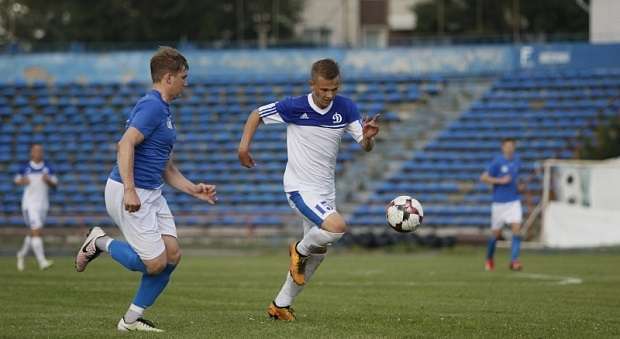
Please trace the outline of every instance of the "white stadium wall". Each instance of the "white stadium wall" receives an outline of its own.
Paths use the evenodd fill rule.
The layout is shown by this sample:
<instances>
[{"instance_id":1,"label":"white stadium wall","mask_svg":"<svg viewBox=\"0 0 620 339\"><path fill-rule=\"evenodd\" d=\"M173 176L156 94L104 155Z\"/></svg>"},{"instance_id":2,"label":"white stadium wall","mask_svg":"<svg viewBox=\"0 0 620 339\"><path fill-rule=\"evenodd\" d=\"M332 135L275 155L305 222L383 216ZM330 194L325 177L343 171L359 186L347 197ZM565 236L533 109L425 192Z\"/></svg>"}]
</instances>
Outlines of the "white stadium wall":
<instances>
[{"instance_id":1,"label":"white stadium wall","mask_svg":"<svg viewBox=\"0 0 620 339\"><path fill-rule=\"evenodd\" d=\"M555 248L581 248L611 246L615 246L620 245L620 210L616 210L594 209L561 202L551 202L545 210L544 217L544 226L542 236L542 241L545 246Z\"/></svg>"},{"instance_id":2,"label":"white stadium wall","mask_svg":"<svg viewBox=\"0 0 620 339\"><path fill-rule=\"evenodd\" d=\"M591 0L590 7L590 41L593 43L607 43L620 42L620 1L616 0Z\"/></svg>"},{"instance_id":3,"label":"white stadium wall","mask_svg":"<svg viewBox=\"0 0 620 339\"><path fill-rule=\"evenodd\" d=\"M543 226L541 240L545 246L555 248L578 248L612 246L620 246L620 159L604 161L549 161L545 164L546 168L545 180L547 184L545 197L550 197L550 191L554 196L552 201L547 200L543 214Z\"/></svg>"}]
</instances>

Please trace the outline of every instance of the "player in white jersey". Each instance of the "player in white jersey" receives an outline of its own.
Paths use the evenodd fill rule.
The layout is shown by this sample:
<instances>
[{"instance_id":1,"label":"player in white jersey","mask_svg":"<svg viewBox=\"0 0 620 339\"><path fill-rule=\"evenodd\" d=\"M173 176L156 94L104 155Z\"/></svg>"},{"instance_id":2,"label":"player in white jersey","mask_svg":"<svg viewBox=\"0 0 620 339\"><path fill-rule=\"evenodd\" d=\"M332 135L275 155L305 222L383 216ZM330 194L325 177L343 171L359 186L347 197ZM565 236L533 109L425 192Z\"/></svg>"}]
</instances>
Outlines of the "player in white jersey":
<instances>
[{"instance_id":1,"label":"player in white jersey","mask_svg":"<svg viewBox=\"0 0 620 339\"><path fill-rule=\"evenodd\" d=\"M46 259L41 234L41 230L44 225L49 207L49 188L57 186L58 180L53 171L51 166L44 161L44 153L42 145L38 144L34 144L31 148L30 153L30 161L26 164L14 178L15 184L24 186L24 191L22 199L22 211L25 223L30 229L29 233L25 238L22 248L17 253L17 269L22 272L25 267L24 258L32 247L40 269L47 269L54 263Z\"/></svg>"},{"instance_id":2,"label":"player in white jersey","mask_svg":"<svg viewBox=\"0 0 620 339\"><path fill-rule=\"evenodd\" d=\"M362 121L356 106L350 99L337 95L341 82L339 69L337 63L330 59L322 59L312 65L310 85L312 90L308 95L285 99L259 108L251 113L246 123L238 151L239 158L242 165L249 168L254 167L255 163L250 153L250 145L259 124L287 123L287 150L288 160L284 176L284 188L290 205L302 218L304 235L301 241L289 244L290 263L285 282L280 291L268 308L268 313L272 318L282 320L294 320L295 316L291 307L294 299L301 291L325 257L328 246L340 239L346 231L347 226L343 217L337 212L335 204L335 172L337 155L341 139L345 132L351 135L367 152L372 150L375 137L379 131L377 116Z\"/></svg>"}]
</instances>

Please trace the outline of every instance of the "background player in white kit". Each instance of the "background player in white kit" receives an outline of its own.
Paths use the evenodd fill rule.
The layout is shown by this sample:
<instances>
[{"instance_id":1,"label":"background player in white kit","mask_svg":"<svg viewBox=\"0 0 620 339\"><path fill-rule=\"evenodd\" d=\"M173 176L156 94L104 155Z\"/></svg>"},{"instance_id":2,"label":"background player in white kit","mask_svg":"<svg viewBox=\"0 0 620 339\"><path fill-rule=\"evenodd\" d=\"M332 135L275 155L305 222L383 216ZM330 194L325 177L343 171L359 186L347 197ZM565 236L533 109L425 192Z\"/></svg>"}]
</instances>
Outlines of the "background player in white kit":
<instances>
[{"instance_id":1,"label":"background player in white kit","mask_svg":"<svg viewBox=\"0 0 620 339\"><path fill-rule=\"evenodd\" d=\"M30 156L30 160L20 171L14 178L15 184L25 186L22 201L22 210L26 225L30 227L30 233L26 236L22 247L17 253L17 269L22 272L25 267L24 259L28 252L31 247L39 264L40 269L47 269L54 263L46 259L41 234L41 230L44 225L49 207L49 188L57 186L58 180L53 171L51 166L44 161L44 153L42 145L38 144L31 145Z\"/></svg>"},{"instance_id":2,"label":"background player in white kit","mask_svg":"<svg viewBox=\"0 0 620 339\"><path fill-rule=\"evenodd\" d=\"M335 204L335 170L338 150L342 136L347 132L367 151L372 150L379 128L375 117L362 121L356 106L350 99L337 95L341 82L339 69L337 63L330 59L322 59L312 64L310 85L312 90L310 94L287 99L260 107L251 113L246 123L238 151L239 158L242 165L249 168L254 167L255 163L250 153L250 143L261 121L266 124L287 123L287 143L288 161L284 176L284 188L290 205L302 218L304 235L301 241L289 244L290 264L286 279L280 291L268 308L268 314L273 318L281 320L294 320L295 316L291 306L295 297L302 291L303 287L326 256L327 247L342 237L347 227L344 218L337 212Z\"/></svg>"}]
</instances>

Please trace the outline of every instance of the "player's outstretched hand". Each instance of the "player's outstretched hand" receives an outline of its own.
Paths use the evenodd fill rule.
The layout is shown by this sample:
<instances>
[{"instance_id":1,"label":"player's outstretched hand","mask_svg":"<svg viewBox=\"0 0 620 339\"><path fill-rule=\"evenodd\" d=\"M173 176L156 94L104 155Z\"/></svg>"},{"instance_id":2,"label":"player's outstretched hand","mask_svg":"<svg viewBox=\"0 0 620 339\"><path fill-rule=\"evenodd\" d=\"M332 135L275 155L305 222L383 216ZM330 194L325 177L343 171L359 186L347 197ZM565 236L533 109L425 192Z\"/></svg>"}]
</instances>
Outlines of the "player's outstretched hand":
<instances>
[{"instance_id":1,"label":"player's outstretched hand","mask_svg":"<svg viewBox=\"0 0 620 339\"><path fill-rule=\"evenodd\" d=\"M363 133L364 138L369 139L373 138L374 137L378 134L379 130L378 119L381 115L380 113L375 115L371 118L366 117L364 118L362 123Z\"/></svg>"},{"instance_id":2,"label":"player's outstretched hand","mask_svg":"<svg viewBox=\"0 0 620 339\"><path fill-rule=\"evenodd\" d=\"M123 201L124 199L124 206L125 210L131 213L135 212L139 210L141 206L141 203L139 198L135 189L131 188L127 189L125 189L124 194Z\"/></svg>"},{"instance_id":3,"label":"player's outstretched hand","mask_svg":"<svg viewBox=\"0 0 620 339\"><path fill-rule=\"evenodd\" d=\"M251 168L255 166L255 162L250 153L249 150L241 149L238 151L238 155L241 165L247 168Z\"/></svg>"},{"instance_id":4,"label":"player's outstretched hand","mask_svg":"<svg viewBox=\"0 0 620 339\"><path fill-rule=\"evenodd\" d=\"M205 201L210 204L215 204L217 200L216 191L216 185L211 185L200 183L193 186L191 195L200 200Z\"/></svg>"}]
</instances>

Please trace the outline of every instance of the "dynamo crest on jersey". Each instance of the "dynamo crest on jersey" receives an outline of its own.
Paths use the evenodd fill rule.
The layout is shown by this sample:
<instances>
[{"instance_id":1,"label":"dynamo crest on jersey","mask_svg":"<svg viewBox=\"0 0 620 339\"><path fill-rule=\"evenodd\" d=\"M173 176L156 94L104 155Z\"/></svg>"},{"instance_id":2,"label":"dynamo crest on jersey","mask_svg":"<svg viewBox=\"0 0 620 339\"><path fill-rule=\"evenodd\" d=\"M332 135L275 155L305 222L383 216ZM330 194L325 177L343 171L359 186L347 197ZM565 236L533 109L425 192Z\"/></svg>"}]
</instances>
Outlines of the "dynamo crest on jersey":
<instances>
[{"instance_id":1,"label":"dynamo crest on jersey","mask_svg":"<svg viewBox=\"0 0 620 339\"><path fill-rule=\"evenodd\" d=\"M337 111L336 113L334 113L332 117L333 121L334 124L338 124L342 122L343 118Z\"/></svg>"}]
</instances>

